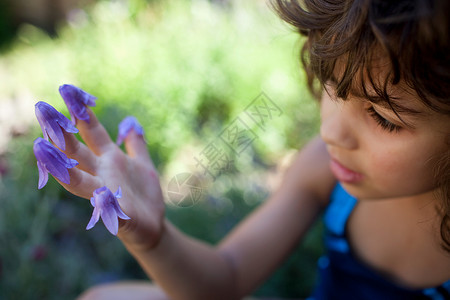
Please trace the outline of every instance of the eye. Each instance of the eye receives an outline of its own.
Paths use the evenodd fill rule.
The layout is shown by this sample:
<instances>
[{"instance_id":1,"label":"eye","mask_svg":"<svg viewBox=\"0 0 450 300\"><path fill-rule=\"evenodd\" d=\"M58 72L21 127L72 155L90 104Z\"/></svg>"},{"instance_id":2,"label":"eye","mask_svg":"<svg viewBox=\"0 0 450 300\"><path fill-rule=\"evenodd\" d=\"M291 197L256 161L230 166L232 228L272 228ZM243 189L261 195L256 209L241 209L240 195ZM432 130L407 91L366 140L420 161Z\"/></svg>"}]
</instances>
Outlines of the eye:
<instances>
[{"instance_id":1,"label":"eye","mask_svg":"<svg viewBox=\"0 0 450 300\"><path fill-rule=\"evenodd\" d=\"M366 110L370 115L377 123L378 125L382 127L382 129L387 131L390 132L398 132L401 128L401 127L387 120L377 113L373 107L372 106L366 109Z\"/></svg>"}]
</instances>

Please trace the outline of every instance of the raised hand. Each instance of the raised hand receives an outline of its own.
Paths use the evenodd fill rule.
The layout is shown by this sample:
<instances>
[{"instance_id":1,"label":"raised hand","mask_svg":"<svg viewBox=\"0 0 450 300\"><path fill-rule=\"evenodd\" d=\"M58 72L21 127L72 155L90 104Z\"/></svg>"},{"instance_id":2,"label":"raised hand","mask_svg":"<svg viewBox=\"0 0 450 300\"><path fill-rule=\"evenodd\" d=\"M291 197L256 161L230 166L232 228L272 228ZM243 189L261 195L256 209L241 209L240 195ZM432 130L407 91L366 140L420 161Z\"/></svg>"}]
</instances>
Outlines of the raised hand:
<instances>
[{"instance_id":1,"label":"raised hand","mask_svg":"<svg viewBox=\"0 0 450 300\"><path fill-rule=\"evenodd\" d=\"M127 246L151 248L156 244L160 237L163 225L164 213L164 203L158 175L153 163L148 153L146 145L141 132L130 130L124 139L126 152L124 152L111 140L110 136L91 110L83 105L83 119L78 119L76 113L71 113L74 122L84 142L80 142L71 132L63 131L65 143L65 150L59 141L57 147L70 158L77 161L79 165L68 169L70 177L70 182L66 183L56 178L61 185L70 192L81 197L88 199L92 197L95 190L105 186L113 192L117 190L120 186L122 193L119 203L123 211L130 219L128 220L119 219L119 227L118 236Z\"/></svg>"}]
</instances>

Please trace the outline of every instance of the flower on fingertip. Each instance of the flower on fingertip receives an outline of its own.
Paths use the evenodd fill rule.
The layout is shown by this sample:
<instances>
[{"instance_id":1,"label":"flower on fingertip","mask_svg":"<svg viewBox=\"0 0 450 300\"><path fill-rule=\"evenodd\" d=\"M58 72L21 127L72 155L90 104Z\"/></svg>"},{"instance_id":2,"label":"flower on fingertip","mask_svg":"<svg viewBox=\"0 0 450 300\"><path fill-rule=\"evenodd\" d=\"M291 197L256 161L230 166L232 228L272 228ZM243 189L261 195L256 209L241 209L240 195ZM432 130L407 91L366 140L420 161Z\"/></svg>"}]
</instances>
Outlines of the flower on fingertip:
<instances>
[{"instance_id":1,"label":"flower on fingertip","mask_svg":"<svg viewBox=\"0 0 450 300\"><path fill-rule=\"evenodd\" d=\"M58 149L48 141L42 138L37 138L34 142L33 151L36 157L39 174L38 190L45 186L48 180L48 173L50 173L62 182L70 185L70 178L69 174L68 169L72 168L78 165L78 162L76 160L68 158L65 154Z\"/></svg>"},{"instance_id":2,"label":"flower on fingertip","mask_svg":"<svg viewBox=\"0 0 450 300\"><path fill-rule=\"evenodd\" d=\"M95 100L98 98L73 85L65 84L59 87L59 91L68 108L70 114L73 122L75 124L76 119L85 121L89 124L89 115L86 106L90 106L92 107L96 106Z\"/></svg>"},{"instance_id":3,"label":"flower on fingertip","mask_svg":"<svg viewBox=\"0 0 450 300\"><path fill-rule=\"evenodd\" d=\"M65 142L64 135L62 129L70 133L77 133L78 129L72 124L70 120L61 113L57 111L54 107L42 101L40 101L35 104L35 114L43 133L44 139L49 140L49 137L60 149L65 150Z\"/></svg>"},{"instance_id":4,"label":"flower on fingertip","mask_svg":"<svg viewBox=\"0 0 450 300\"><path fill-rule=\"evenodd\" d=\"M118 135L117 139L116 144L120 146L126 138L131 131L132 130L134 130L138 135L143 136L144 132L143 131L143 127L142 127L134 116L128 116L122 120L118 127L119 129Z\"/></svg>"},{"instance_id":5,"label":"flower on fingertip","mask_svg":"<svg viewBox=\"0 0 450 300\"><path fill-rule=\"evenodd\" d=\"M120 185L117 191L114 194L105 186L95 190L90 200L91 204L94 208L92 216L86 228L86 230L92 229L98 221L100 217L101 217L104 224L108 231L113 235L117 235L118 231L118 218L126 220L130 219L122 210L120 207L117 199L122 197Z\"/></svg>"}]
</instances>

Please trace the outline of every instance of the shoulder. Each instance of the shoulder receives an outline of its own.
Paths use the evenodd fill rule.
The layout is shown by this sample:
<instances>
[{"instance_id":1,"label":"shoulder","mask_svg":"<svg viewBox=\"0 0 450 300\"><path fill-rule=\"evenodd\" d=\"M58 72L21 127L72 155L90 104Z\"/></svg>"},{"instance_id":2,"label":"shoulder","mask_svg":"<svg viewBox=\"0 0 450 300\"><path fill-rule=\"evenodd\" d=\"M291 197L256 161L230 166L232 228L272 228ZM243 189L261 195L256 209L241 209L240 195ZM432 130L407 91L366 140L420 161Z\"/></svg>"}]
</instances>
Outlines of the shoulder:
<instances>
[{"instance_id":1,"label":"shoulder","mask_svg":"<svg viewBox=\"0 0 450 300\"><path fill-rule=\"evenodd\" d=\"M290 190L294 193L306 193L319 202L321 206L325 206L329 203L329 198L336 183L336 180L329 167L330 158L326 148L326 144L319 136L313 139L297 153L285 174L281 188Z\"/></svg>"}]
</instances>

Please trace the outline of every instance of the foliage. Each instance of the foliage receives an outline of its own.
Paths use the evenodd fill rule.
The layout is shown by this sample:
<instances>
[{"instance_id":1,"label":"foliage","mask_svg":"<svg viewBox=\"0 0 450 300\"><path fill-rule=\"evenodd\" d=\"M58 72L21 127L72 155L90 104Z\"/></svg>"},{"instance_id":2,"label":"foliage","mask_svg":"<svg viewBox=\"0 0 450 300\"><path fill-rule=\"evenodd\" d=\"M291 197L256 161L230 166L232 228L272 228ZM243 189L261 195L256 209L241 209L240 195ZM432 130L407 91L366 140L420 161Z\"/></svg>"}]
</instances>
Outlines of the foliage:
<instances>
[{"instance_id":1,"label":"foliage","mask_svg":"<svg viewBox=\"0 0 450 300\"><path fill-rule=\"evenodd\" d=\"M272 119L265 130L252 126L258 137L248 150L236 159L234 168L210 184L207 199L189 208L181 208L168 205L168 217L184 231L214 243L267 196L267 190L261 176L292 148L300 148L317 130L318 118L315 105L302 83L303 78L296 60L298 46L296 35L281 23L270 9L260 1L229 1L229 6L198 0L156 1L132 0L126 1L99 1L84 10L76 11L67 24L62 24L58 31L58 38L51 38L31 25L22 27L10 51L0 57L0 74L7 74L0 83L1 99L15 99L25 91L34 97L33 101L44 100L56 107L67 116L67 110L57 92L59 85L67 83L75 84L99 98L95 111L114 139L117 134L117 125L123 117L132 114L143 124L150 152L166 185L168 180L175 174L192 169L195 164L194 157L235 118L242 114L247 105L263 91L282 111L281 116ZM139 267L119 242L100 226L88 232L84 229L92 211L87 202L66 192L53 180L42 190L37 190L37 170L31 142L40 135L35 121L26 135L12 139L2 157L7 163L7 171L0 180L0 299L51 299L72 298L91 285L111 280L146 278ZM306 296L314 277L313 266L320 251L317 233L313 233L302 247L256 294L275 296Z\"/></svg>"}]
</instances>

